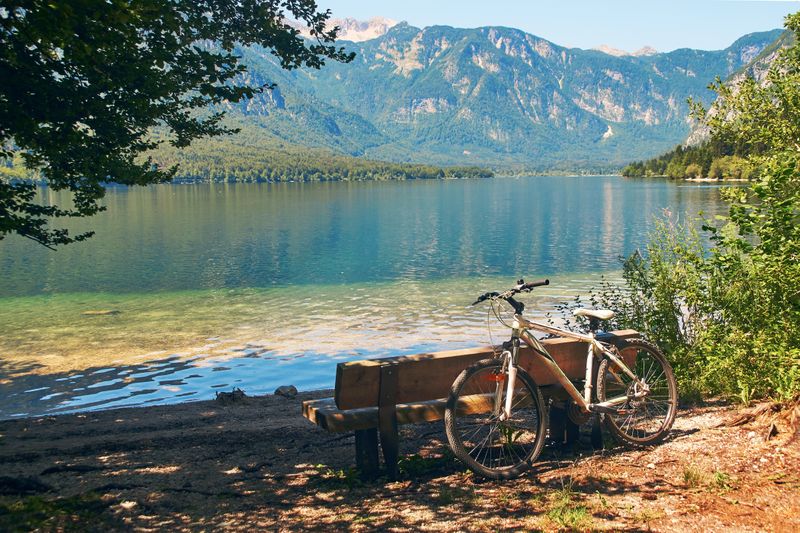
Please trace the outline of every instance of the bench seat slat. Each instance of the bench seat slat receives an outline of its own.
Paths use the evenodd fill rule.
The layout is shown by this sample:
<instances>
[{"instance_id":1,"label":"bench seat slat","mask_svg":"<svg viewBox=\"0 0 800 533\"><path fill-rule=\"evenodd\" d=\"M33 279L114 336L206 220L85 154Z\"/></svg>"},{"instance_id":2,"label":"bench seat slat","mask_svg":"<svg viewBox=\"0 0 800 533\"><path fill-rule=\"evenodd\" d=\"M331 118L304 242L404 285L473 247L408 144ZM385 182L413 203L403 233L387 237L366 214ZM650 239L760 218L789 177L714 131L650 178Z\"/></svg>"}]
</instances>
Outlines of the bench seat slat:
<instances>
[{"instance_id":1,"label":"bench seat slat","mask_svg":"<svg viewBox=\"0 0 800 533\"><path fill-rule=\"evenodd\" d=\"M311 400L303 402L303 415L308 419L329 432L340 432L374 428L378 426L378 407L340 410L336 406L333 397L319 400ZM414 424L443 419L446 405L446 399L439 399L422 402L415 402L407 404L397 404L396 409L397 421L399 425Z\"/></svg>"},{"instance_id":2,"label":"bench seat slat","mask_svg":"<svg viewBox=\"0 0 800 533\"><path fill-rule=\"evenodd\" d=\"M346 432L374 428L378 426L379 412L377 407L346 410L338 409L333 398L309 400L303 402L303 416L325 430L332 432ZM396 405L397 425L414 424L437 421L443 419L446 406L446 399L430 400ZM540 388L545 398L566 399L566 394L561 387L549 386Z\"/></svg>"}]
</instances>

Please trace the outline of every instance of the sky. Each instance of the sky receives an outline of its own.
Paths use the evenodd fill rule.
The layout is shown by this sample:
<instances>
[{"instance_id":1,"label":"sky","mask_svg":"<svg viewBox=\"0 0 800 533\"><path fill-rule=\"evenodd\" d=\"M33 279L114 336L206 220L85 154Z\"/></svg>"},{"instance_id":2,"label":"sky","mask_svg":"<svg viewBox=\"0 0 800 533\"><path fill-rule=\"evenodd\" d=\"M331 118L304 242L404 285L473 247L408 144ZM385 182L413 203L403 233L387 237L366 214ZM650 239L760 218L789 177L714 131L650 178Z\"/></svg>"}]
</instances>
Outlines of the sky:
<instances>
[{"instance_id":1,"label":"sky","mask_svg":"<svg viewBox=\"0 0 800 533\"><path fill-rule=\"evenodd\" d=\"M332 10L334 18L354 17L363 21L376 15L407 22L414 26L447 25L457 27L475 27L493 25L514 27L547 39L559 45L570 47L591 48L603 44L629 51L636 50L646 45L661 51L669 51L679 48L693 48L709 50L724 49L743 34L783 27L783 16L800 10L800 0L545 0L383 0L379 2L362 0L317 0L319 8Z\"/></svg>"}]
</instances>

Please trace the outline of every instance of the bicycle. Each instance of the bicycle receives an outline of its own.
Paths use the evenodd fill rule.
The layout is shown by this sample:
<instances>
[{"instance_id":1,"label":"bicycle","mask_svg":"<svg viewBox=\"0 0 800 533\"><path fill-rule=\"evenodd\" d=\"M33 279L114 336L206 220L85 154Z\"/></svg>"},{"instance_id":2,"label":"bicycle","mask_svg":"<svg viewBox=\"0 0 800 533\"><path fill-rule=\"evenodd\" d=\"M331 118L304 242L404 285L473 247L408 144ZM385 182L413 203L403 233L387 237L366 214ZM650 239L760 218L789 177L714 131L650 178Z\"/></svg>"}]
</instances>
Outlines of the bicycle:
<instances>
[{"instance_id":1,"label":"bicycle","mask_svg":"<svg viewBox=\"0 0 800 533\"><path fill-rule=\"evenodd\" d=\"M476 473L492 479L512 479L528 470L541 452L548 428L548 417L541 391L531 376L518 364L521 342L525 343L541 365L549 371L571 398L571 408L577 417L601 416L607 429L622 442L635 445L647 445L659 442L667 435L674 421L678 399L677 386L671 367L657 346L641 338L609 343L597 338L601 322L613 318L613 311L580 309L573 314L589 319L589 333L579 333L528 320L522 316L525 305L513 298L518 294L549 284L549 279L527 283L520 279L514 287L501 293L491 292L483 294L472 305L489 300L497 318L501 320L495 305L504 300L514 309L510 340L504 343L498 356L477 362L460 373L451 387L444 418L447 437L454 455ZM531 330L580 341L588 344L585 376L582 393L565 374Z\"/></svg>"}]
</instances>

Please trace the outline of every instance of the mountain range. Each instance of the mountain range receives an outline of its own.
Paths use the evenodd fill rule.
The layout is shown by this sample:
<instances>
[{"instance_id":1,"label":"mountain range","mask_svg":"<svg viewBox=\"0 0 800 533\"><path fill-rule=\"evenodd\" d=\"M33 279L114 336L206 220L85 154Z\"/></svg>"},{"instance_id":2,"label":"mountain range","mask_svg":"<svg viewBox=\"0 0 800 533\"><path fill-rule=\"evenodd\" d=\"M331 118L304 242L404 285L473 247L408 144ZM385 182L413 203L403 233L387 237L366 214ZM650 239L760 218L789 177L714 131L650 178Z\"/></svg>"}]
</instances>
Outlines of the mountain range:
<instances>
[{"instance_id":1,"label":"mountain range","mask_svg":"<svg viewBox=\"0 0 800 533\"><path fill-rule=\"evenodd\" d=\"M329 63L321 69L282 70L276 58L267 50L256 47L238 50L248 68L245 81L255 84L277 83L276 88L245 102L225 106L231 122L243 131L223 141L239 148L305 147L341 155L388 161L449 165L479 165L510 172L613 171L630 161L654 156L685 140L691 129L686 101L690 96L710 104L713 94L706 86L716 77L726 78L744 69L782 36L782 29L743 36L722 51L682 49L659 54L650 48L631 54L607 48L591 50L564 47L520 30L505 27L457 28L442 26L419 28L385 19L367 22L343 21L343 46L357 54L350 64ZM202 157L201 148L189 149L186 157Z\"/></svg>"}]
</instances>

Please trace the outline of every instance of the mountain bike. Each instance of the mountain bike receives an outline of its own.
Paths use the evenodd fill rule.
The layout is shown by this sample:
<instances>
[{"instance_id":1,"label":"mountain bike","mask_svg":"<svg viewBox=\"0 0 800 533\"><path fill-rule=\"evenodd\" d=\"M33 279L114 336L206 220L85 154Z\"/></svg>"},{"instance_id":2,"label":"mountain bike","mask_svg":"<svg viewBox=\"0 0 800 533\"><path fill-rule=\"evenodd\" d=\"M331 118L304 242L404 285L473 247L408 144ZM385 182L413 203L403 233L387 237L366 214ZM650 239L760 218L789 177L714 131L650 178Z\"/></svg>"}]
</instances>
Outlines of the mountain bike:
<instances>
[{"instance_id":1,"label":"mountain bike","mask_svg":"<svg viewBox=\"0 0 800 533\"><path fill-rule=\"evenodd\" d=\"M601 322L613 318L614 311L579 309L573 313L589 320L589 333L580 333L529 320L522 316L525 306L513 297L549 283L549 279L527 283L520 279L514 287L503 292L488 292L479 297L473 305L489 300L498 319L502 322L497 306L500 302L507 302L514 310L510 340L502 344L502 350L495 357L477 362L460 373L453 383L448 399L444 418L447 437L454 454L477 474L494 479L511 479L528 470L541 452L548 428L548 416L542 393L533 378L519 364L521 343L527 344L535 361L550 373L572 399L570 407L578 417L601 416L607 429L621 441L634 445L649 445L661 441L671 429L676 413L678 398L677 385L670 365L658 347L643 339L617 340L613 343L599 333ZM577 340L587 344L586 368L582 393L565 374L532 331Z\"/></svg>"}]
</instances>

